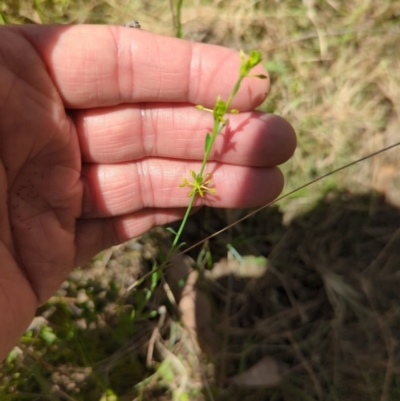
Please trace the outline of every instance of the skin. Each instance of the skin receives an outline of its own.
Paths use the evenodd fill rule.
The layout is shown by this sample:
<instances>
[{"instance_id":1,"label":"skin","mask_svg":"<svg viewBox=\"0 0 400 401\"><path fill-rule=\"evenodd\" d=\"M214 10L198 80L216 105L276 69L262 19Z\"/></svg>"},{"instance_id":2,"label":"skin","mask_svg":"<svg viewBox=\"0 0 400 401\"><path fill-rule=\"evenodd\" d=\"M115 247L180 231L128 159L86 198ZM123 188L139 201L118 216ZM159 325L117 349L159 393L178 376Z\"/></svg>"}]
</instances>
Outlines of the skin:
<instances>
[{"instance_id":1,"label":"skin","mask_svg":"<svg viewBox=\"0 0 400 401\"><path fill-rule=\"evenodd\" d=\"M182 176L190 177L189 170L199 170L203 154L205 133L212 127L212 115L192 107L197 104L212 108L218 94L226 98L236 80L240 61L237 51L165 37L140 30L108 26L22 26L0 28L0 346L0 360L5 357L30 323L38 306L52 296L72 269L84 263L101 250L142 234L151 228L181 218L188 203L187 188L178 188ZM218 195L196 199L196 205L236 208L261 205L278 196L283 187L283 177L277 166L293 154L296 140L293 128L281 118L252 110L264 100L269 90L269 81L250 78L245 80L232 105L243 113L230 116L226 132L218 137L206 172L210 172ZM259 65L253 73L267 74Z\"/></svg>"}]
</instances>

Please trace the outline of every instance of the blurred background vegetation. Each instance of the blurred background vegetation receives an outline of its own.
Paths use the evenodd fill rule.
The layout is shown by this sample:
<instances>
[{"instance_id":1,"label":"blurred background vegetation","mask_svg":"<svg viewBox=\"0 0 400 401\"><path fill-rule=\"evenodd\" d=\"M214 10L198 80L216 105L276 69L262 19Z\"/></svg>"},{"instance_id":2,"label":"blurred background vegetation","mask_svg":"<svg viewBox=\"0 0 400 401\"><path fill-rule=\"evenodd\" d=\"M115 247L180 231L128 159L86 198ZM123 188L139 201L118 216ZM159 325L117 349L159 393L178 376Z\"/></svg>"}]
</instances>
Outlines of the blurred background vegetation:
<instances>
[{"instance_id":1,"label":"blurred background vegetation","mask_svg":"<svg viewBox=\"0 0 400 401\"><path fill-rule=\"evenodd\" d=\"M73 272L58 293L38 311L32 325L1 367L0 378L0 400L85 400L106 401L127 400L400 400L400 256L400 153L396 148L341 171L295 193L173 261L165 273L150 273L161 253L168 245L169 237L163 228L101 253L89 263ZM260 109L281 115L290 121L298 133L298 148L293 158L283 166L286 193L332 170L400 140L400 0L354 0L183 0L180 13L177 0L46 0L22 1L7 0L0 2L0 19L2 24L123 24L136 17L143 29L175 37L181 20L183 38L245 50L260 49L272 81L270 96ZM184 239L190 246L249 212L204 209L190 219ZM147 279L136 290L126 292L137 279L150 272Z\"/></svg>"}]
</instances>

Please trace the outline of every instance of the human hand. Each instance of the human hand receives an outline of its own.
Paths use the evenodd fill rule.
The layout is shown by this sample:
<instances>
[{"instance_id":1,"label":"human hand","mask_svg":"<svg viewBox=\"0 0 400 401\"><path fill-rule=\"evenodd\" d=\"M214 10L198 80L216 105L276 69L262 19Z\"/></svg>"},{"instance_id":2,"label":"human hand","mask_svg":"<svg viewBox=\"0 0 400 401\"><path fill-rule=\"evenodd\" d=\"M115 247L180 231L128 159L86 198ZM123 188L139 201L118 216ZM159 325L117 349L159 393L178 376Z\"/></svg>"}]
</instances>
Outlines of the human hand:
<instances>
[{"instance_id":1,"label":"human hand","mask_svg":"<svg viewBox=\"0 0 400 401\"><path fill-rule=\"evenodd\" d=\"M189 170L198 170L204 151L204 138L212 123L212 116L193 107L195 103L212 108L218 95L226 98L237 78L240 60L236 51L164 37L144 31L112 26L20 26L0 28L0 261L0 359L4 358L29 324L37 307L51 296L74 267L83 263L102 249L139 235L156 225L165 224L182 217L188 202L187 189L178 188L182 176L189 176ZM205 204L220 207L251 207L269 202L279 194L283 185L282 173L274 166L287 160L295 149L295 135L289 124L279 117L251 111L263 101L268 91L268 81L250 78L245 80L232 105L244 113L230 116L226 132L218 137L207 171L212 172L213 184L219 194L197 199L197 206ZM259 65L254 73L266 73Z\"/></svg>"}]
</instances>

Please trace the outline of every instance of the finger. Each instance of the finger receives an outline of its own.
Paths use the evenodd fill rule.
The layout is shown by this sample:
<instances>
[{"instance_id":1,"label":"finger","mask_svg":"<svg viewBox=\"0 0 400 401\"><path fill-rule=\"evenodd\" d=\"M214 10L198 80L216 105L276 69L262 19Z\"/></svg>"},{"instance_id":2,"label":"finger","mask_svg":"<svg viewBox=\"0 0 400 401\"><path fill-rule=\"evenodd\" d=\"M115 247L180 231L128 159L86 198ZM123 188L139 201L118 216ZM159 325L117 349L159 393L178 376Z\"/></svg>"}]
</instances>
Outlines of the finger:
<instances>
[{"instance_id":1,"label":"finger","mask_svg":"<svg viewBox=\"0 0 400 401\"><path fill-rule=\"evenodd\" d=\"M188 163L169 160L151 159L145 159L139 162L114 165L86 165L83 169L84 192L83 211L82 217L89 218L122 215L135 212L145 208L175 208L186 207L189 201L188 194L192 187L179 188L182 177L186 177L189 181L193 181L189 170L199 171L201 163ZM280 170L276 168L247 168L217 163L209 163L205 173L211 173L212 182L208 184L217 190L217 195L206 194L203 198L198 198L195 204L230 208L258 206L268 202L275 198L281 192L283 185L283 179Z\"/></svg>"},{"instance_id":2,"label":"finger","mask_svg":"<svg viewBox=\"0 0 400 401\"><path fill-rule=\"evenodd\" d=\"M167 224L182 218L186 209L146 209L132 214L120 216L112 218L98 219L78 220L76 228L76 242L77 246L76 261L76 266L79 266L86 262L92 257L102 250L114 245L119 244L144 233L156 226Z\"/></svg>"},{"instance_id":3,"label":"finger","mask_svg":"<svg viewBox=\"0 0 400 401\"><path fill-rule=\"evenodd\" d=\"M198 110L192 106L168 107L158 104L146 105L125 105L107 109L83 110L72 114L77 129L83 160L98 163L120 163L140 159L147 156L194 160L202 160L204 153L205 134L212 131L213 119L212 114ZM217 137L209 159L232 164L254 166L273 166L283 163L293 154L296 144L295 132L290 124L278 116L257 112L249 112L236 115L229 115L229 122L222 134Z\"/></svg>"},{"instance_id":4,"label":"finger","mask_svg":"<svg viewBox=\"0 0 400 401\"><path fill-rule=\"evenodd\" d=\"M158 35L146 31L114 26L74 25L76 26L26 26L19 28L32 43L45 61L49 71L68 108L88 108L135 102L184 102L212 107L218 94L224 99L228 97L239 74L240 60L238 52L218 46L196 43ZM263 101L269 88L269 80L253 79L245 80L231 107L245 111L252 109ZM264 68L258 65L253 73L266 75Z\"/></svg>"},{"instance_id":5,"label":"finger","mask_svg":"<svg viewBox=\"0 0 400 401\"><path fill-rule=\"evenodd\" d=\"M0 281L0 328L0 362L4 359L20 337L24 332L34 316L35 311L38 305L38 301L27 279L15 261L13 256L7 246L0 242L0 258L1 262Z\"/></svg>"}]
</instances>

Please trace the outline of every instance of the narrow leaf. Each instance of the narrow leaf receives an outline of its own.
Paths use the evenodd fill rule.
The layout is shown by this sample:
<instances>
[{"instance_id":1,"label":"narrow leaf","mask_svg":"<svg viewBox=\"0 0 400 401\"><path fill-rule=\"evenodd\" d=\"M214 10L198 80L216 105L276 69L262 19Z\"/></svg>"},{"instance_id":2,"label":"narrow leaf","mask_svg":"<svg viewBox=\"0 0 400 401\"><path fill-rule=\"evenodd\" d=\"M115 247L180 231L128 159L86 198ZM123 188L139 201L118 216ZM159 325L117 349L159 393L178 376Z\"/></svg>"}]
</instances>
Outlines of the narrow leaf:
<instances>
[{"instance_id":1,"label":"narrow leaf","mask_svg":"<svg viewBox=\"0 0 400 401\"><path fill-rule=\"evenodd\" d=\"M253 77L261 79L268 79L268 76L267 76L263 74L254 74L256 75L251 75L251 77Z\"/></svg>"},{"instance_id":2,"label":"narrow leaf","mask_svg":"<svg viewBox=\"0 0 400 401\"><path fill-rule=\"evenodd\" d=\"M165 229L175 235L177 234L175 230L171 227L168 227Z\"/></svg>"},{"instance_id":3,"label":"narrow leaf","mask_svg":"<svg viewBox=\"0 0 400 401\"><path fill-rule=\"evenodd\" d=\"M205 152L207 153L211 147L212 143L211 137L209 133L208 132L205 138Z\"/></svg>"}]
</instances>

